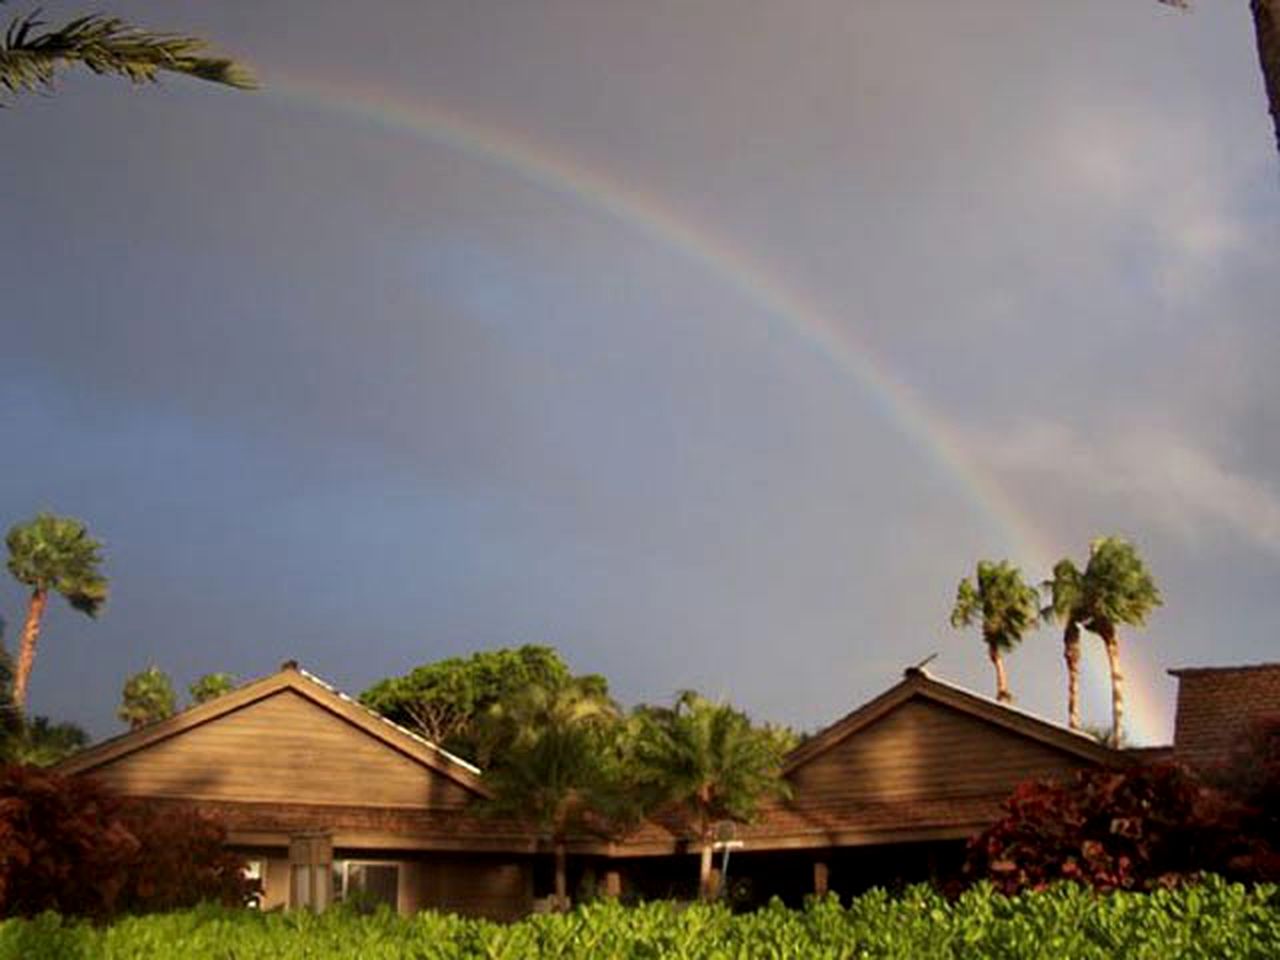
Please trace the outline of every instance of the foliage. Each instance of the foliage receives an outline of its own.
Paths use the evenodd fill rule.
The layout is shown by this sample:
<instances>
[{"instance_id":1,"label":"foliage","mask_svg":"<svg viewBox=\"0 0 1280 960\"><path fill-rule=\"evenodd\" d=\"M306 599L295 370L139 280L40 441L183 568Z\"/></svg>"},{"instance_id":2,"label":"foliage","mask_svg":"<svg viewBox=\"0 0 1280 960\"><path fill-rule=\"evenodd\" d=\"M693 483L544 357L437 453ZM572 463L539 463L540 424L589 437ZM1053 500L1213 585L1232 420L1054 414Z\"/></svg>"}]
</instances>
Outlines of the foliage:
<instances>
[{"instance_id":1,"label":"foliage","mask_svg":"<svg viewBox=\"0 0 1280 960\"><path fill-rule=\"evenodd\" d=\"M89 741L88 734L77 725L67 722L55 723L45 716L24 717L20 715L0 735L0 763L15 763L43 767L52 766L86 746Z\"/></svg>"},{"instance_id":2,"label":"foliage","mask_svg":"<svg viewBox=\"0 0 1280 960\"><path fill-rule=\"evenodd\" d=\"M1093 541L1090 547L1090 557L1081 579L1080 621L1084 628L1105 638L1106 632L1118 625L1142 626L1148 614L1163 601L1152 577L1133 545L1119 537L1104 537Z\"/></svg>"},{"instance_id":3,"label":"foliage","mask_svg":"<svg viewBox=\"0 0 1280 960\"><path fill-rule=\"evenodd\" d=\"M506 960L529 957L667 957L695 960L746 958L949 960L960 957L1166 960L1211 960L1275 956L1280 949L1280 891L1269 885L1251 889L1212 877L1200 886L1145 895L1118 893L1103 898L1075 885L1010 899L981 886L951 902L925 888L911 888L898 898L875 889L843 908L834 896L811 902L805 910L790 910L776 902L755 913L735 915L723 906L656 902L628 908L606 900L564 914L535 916L513 925L427 912L403 918L386 911L363 916L349 911L269 913L207 909L125 919L104 927L50 915L0 924L0 960L50 956L79 960L224 960L229 957L322 960L417 958L443 960L483 957Z\"/></svg>"},{"instance_id":4,"label":"foliage","mask_svg":"<svg viewBox=\"0 0 1280 960\"><path fill-rule=\"evenodd\" d=\"M5 539L9 552L8 569L17 580L34 591L56 592L64 596L73 608L90 616L96 616L107 597L108 582L98 569L102 561L100 543L89 536L86 525L77 519L40 512L34 519L24 524L13 525Z\"/></svg>"},{"instance_id":5,"label":"foliage","mask_svg":"<svg viewBox=\"0 0 1280 960\"><path fill-rule=\"evenodd\" d=\"M782 759L794 741L789 733L770 726L754 726L747 715L728 704L711 701L689 690L679 696L673 708L641 707L634 712L626 751L635 791L649 809L669 804L689 818L694 834L703 846L700 884L704 896L709 896L710 845L717 820L744 822L753 819L763 799L786 795L789 787L781 777Z\"/></svg>"},{"instance_id":6,"label":"foliage","mask_svg":"<svg viewBox=\"0 0 1280 960\"><path fill-rule=\"evenodd\" d=\"M236 679L232 674L223 672L216 672L203 675L189 685L188 690L193 705L201 704L230 692L236 686Z\"/></svg>"},{"instance_id":7,"label":"foliage","mask_svg":"<svg viewBox=\"0 0 1280 960\"><path fill-rule=\"evenodd\" d=\"M553 691L573 684L606 698L608 681L597 675L574 676L554 648L528 644L518 648L482 651L465 658L450 658L417 667L404 676L383 679L362 693L359 699L365 705L414 730L432 742L456 754L487 765L488 759L476 734L477 722L493 705L531 686Z\"/></svg>"},{"instance_id":8,"label":"foliage","mask_svg":"<svg viewBox=\"0 0 1280 960\"><path fill-rule=\"evenodd\" d=\"M1280 882L1280 714L1255 718L1225 764L1206 772L1206 779L1240 803L1238 834L1243 847L1227 866L1233 871L1259 879Z\"/></svg>"},{"instance_id":9,"label":"foliage","mask_svg":"<svg viewBox=\"0 0 1280 960\"><path fill-rule=\"evenodd\" d=\"M578 814L591 806L591 797L605 787L602 757L612 741L618 715L616 706L606 697L600 696L589 684L572 682L557 688L528 687L491 706L481 722L478 737L495 761L486 774L486 783L493 792L492 811L518 817L548 835L562 836Z\"/></svg>"},{"instance_id":10,"label":"foliage","mask_svg":"<svg viewBox=\"0 0 1280 960\"><path fill-rule=\"evenodd\" d=\"M997 676L997 696L1003 703L1012 700L1005 678L1001 656L1018 645L1027 631L1034 627L1039 619L1040 598L1035 588L1025 583L1018 568L1005 561L978 561L975 582L966 577L960 581L950 620L952 627L959 628L979 625Z\"/></svg>"},{"instance_id":11,"label":"foliage","mask_svg":"<svg viewBox=\"0 0 1280 960\"><path fill-rule=\"evenodd\" d=\"M168 718L174 714L176 707L176 697L170 677L156 666L152 665L128 678L123 687L121 705L117 712L118 718L134 730Z\"/></svg>"},{"instance_id":12,"label":"foliage","mask_svg":"<svg viewBox=\"0 0 1280 960\"><path fill-rule=\"evenodd\" d=\"M1228 837L1224 829L1229 807L1226 799L1204 786L1189 770L1171 763L1120 770L1092 768L1080 771L1069 782L1033 781L1020 784L1006 804L1006 815L971 843L966 871L971 877L986 879L1008 894L1061 880L1077 881L1102 890L1140 890L1180 882L1223 863Z\"/></svg>"},{"instance_id":13,"label":"foliage","mask_svg":"<svg viewBox=\"0 0 1280 960\"><path fill-rule=\"evenodd\" d=\"M209 900L242 905L249 892L239 860L224 850L225 830L216 822L184 806L158 807L117 797L89 778L60 776L37 768L12 765L0 768L0 915L33 915L45 910L105 919L122 911L174 909Z\"/></svg>"},{"instance_id":14,"label":"foliage","mask_svg":"<svg viewBox=\"0 0 1280 960\"><path fill-rule=\"evenodd\" d=\"M52 88L59 70L78 64L97 74L115 74L136 83L155 82L163 70L244 89L254 89L256 82L248 69L227 58L207 55L207 42L193 37L145 30L116 17L93 14L79 17L49 30L37 11L14 18L0 42L0 84L10 95Z\"/></svg>"}]
</instances>

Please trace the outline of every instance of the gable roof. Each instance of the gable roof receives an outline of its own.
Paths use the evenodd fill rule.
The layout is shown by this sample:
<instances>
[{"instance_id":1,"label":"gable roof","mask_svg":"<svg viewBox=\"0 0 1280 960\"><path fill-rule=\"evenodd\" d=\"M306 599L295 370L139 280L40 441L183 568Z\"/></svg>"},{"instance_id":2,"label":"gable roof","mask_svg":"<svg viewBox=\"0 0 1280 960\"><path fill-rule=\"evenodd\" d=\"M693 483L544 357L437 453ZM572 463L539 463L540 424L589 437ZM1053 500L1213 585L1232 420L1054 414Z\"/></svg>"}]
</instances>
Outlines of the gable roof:
<instances>
[{"instance_id":1,"label":"gable roof","mask_svg":"<svg viewBox=\"0 0 1280 960\"><path fill-rule=\"evenodd\" d=\"M191 707L167 719L93 745L56 765L55 771L65 774L85 773L254 704L284 691L291 691L384 744L389 748L451 779L475 794L488 798L489 792L481 780L478 768L404 727L371 710L318 677L300 668L295 661L286 661L277 673L247 683L224 695Z\"/></svg>"},{"instance_id":2,"label":"gable roof","mask_svg":"<svg viewBox=\"0 0 1280 960\"><path fill-rule=\"evenodd\" d=\"M872 724L912 699L920 699L940 704L997 727L1034 740L1095 763L1124 764L1134 762L1125 753L1099 743L1091 735L1052 723L1023 710L996 701L932 677L922 667L911 667L904 671L904 678L896 685L819 732L789 754L783 765L784 776Z\"/></svg>"}]
</instances>

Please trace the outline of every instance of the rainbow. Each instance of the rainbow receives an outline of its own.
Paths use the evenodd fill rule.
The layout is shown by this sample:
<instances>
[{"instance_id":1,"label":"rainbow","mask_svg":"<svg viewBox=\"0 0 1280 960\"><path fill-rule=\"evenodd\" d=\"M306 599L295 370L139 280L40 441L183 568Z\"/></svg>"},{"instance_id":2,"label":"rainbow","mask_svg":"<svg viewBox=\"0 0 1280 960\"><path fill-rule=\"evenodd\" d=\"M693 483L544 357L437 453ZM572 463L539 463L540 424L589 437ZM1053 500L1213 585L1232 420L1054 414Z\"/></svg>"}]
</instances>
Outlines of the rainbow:
<instances>
[{"instance_id":1,"label":"rainbow","mask_svg":"<svg viewBox=\"0 0 1280 960\"><path fill-rule=\"evenodd\" d=\"M930 411L918 394L846 326L839 325L830 312L782 280L744 250L700 224L694 223L657 197L548 146L451 109L439 101L415 94L412 98L359 83L320 78L289 72L265 77L267 98L290 106L335 116L396 136L443 147L495 167L524 182L600 213L687 259L759 309L784 331L856 383L884 417L956 484L974 510L1014 548L1028 570L1049 570L1056 552L1046 547L1034 526L991 477L977 468L946 421ZM1155 742L1168 724L1151 680L1154 673L1129 654L1127 698L1129 735L1137 742ZM1100 691L1110 688L1108 676L1094 664L1087 671L1089 682Z\"/></svg>"}]
</instances>

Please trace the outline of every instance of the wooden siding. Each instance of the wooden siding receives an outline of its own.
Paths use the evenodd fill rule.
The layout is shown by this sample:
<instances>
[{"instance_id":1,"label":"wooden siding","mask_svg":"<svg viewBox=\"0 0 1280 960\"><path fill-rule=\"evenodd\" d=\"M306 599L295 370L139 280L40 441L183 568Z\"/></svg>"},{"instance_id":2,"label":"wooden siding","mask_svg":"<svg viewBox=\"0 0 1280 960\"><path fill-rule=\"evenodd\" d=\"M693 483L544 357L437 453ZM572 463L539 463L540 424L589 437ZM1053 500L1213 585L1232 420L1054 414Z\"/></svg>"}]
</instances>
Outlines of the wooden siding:
<instances>
[{"instance_id":1,"label":"wooden siding","mask_svg":"<svg viewBox=\"0 0 1280 960\"><path fill-rule=\"evenodd\" d=\"M531 871L527 863L476 857L433 856L407 865L412 868L410 875L418 909L430 909L501 920L517 919L529 913L532 906L532 886Z\"/></svg>"},{"instance_id":2,"label":"wooden siding","mask_svg":"<svg viewBox=\"0 0 1280 960\"><path fill-rule=\"evenodd\" d=\"M848 804L1003 795L1024 779L1059 775L1086 764L1082 759L936 703L914 699L793 769L788 777L794 790L791 805L797 808L832 809Z\"/></svg>"},{"instance_id":3,"label":"wooden siding","mask_svg":"<svg viewBox=\"0 0 1280 960\"><path fill-rule=\"evenodd\" d=\"M321 706L289 690L284 690L93 769L92 775L118 791L129 795L251 802L357 805L367 807L424 807L455 810L468 804L473 796L456 782L399 752Z\"/></svg>"}]
</instances>

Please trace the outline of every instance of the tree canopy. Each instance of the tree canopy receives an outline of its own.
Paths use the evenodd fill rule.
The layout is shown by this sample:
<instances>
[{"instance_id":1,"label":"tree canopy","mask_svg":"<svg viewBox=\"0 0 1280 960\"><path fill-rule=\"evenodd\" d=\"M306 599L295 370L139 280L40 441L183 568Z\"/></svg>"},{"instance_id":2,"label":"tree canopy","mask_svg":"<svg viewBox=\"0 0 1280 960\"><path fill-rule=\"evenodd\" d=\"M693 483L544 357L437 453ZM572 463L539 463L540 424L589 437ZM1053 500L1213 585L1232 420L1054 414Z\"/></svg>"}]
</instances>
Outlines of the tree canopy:
<instances>
[{"instance_id":1,"label":"tree canopy","mask_svg":"<svg viewBox=\"0 0 1280 960\"><path fill-rule=\"evenodd\" d=\"M216 672L203 675L188 685L188 690L192 705L201 704L230 692L235 686L235 678L232 674L223 672Z\"/></svg>"},{"instance_id":2,"label":"tree canopy","mask_svg":"<svg viewBox=\"0 0 1280 960\"><path fill-rule=\"evenodd\" d=\"M539 645L527 645L480 652L464 658L455 657L420 665L403 676L383 679L360 694L359 701L457 755L482 763L487 759L476 730L477 721L496 704L531 686L552 691L572 686L603 698L608 697L608 684L603 676L591 674L575 677L555 649Z\"/></svg>"},{"instance_id":3,"label":"tree canopy","mask_svg":"<svg viewBox=\"0 0 1280 960\"><path fill-rule=\"evenodd\" d=\"M650 809L670 804L687 815L702 849L699 887L704 898L712 895L710 880L713 833L718 821L746 822L754 818L763 799L787 795L788 787L780 775L784 756L795 744L793 735L779 727L754 725L746 714L727 703L712 701L692 691L684 691L672 707L642 707L635 710L628 758L636 786Z\"/></svg>"},{"instance_id":4,"label":"tree canopy","mask_svg":"<svg viewBox=\"0 0 1280 960\"><path fill-rule=\"evenodd\" d=\"M123 687L121 705L116 716L134 730L168 718L174 714L176 707L176 698L172 683L168 675L156 666L152 665L128 678Z\"/></svg>"}]
</instances>

